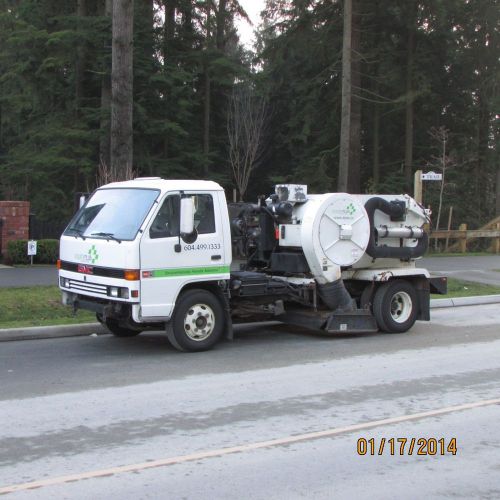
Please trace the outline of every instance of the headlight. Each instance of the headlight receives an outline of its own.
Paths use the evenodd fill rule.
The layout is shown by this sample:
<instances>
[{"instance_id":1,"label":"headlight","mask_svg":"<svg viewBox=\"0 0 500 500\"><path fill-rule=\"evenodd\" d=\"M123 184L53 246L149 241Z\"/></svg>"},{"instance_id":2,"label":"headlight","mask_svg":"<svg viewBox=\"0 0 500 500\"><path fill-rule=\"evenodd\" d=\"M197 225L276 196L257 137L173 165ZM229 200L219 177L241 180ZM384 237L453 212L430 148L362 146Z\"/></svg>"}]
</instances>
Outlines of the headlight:
<instances>
[{"instance_id":1,"label":"headlight","mask_svg":"<svg viewBox=\"0 0 500 500\"><path fill-rule=\"evenodd\" d=\"M64 288L70 288L70 280L68 278L60 277L60 286Z\"/></svg>"},{"instance_id":2,"label":"headlight","mask_svg":"<svg viewBox=\"0 0 500 500\"><path fill-rule=\"evenodd\" d=\"M107 291L108 296L112 297L113 298L117 298L128 299L129 297L129 289L125 287L108 287L108 293Z\"/></svg>"}]
</instances>

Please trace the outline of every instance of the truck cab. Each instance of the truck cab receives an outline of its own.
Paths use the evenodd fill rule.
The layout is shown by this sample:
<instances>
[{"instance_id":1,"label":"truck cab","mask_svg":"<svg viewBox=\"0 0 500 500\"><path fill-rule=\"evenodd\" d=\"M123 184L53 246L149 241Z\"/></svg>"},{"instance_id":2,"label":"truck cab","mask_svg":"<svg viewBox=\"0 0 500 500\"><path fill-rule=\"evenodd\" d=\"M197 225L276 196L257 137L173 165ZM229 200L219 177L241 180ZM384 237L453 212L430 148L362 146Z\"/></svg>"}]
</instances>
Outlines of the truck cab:
<instances>
[{"instance_id":1,"label":"truck cab","mask_svg":"<svg viewBox=\"0 0 500 500\"><path fill-rule=\"evenodd\" d=\"M59 282L65 304L95 311L99 320L116 334L123 336L135 335L147 326L164 324L170 320L179 294L194 284L202 289L219 288L216 284L228 280L231 260L231 240L226 201L223 190L215 181L165 180L158 178L141 178L131 181L109 184L96 190L71 221L61 237ZM193 226L189 234L181 233L180 206L191 207Z\"/></svg>"}]
</instances>

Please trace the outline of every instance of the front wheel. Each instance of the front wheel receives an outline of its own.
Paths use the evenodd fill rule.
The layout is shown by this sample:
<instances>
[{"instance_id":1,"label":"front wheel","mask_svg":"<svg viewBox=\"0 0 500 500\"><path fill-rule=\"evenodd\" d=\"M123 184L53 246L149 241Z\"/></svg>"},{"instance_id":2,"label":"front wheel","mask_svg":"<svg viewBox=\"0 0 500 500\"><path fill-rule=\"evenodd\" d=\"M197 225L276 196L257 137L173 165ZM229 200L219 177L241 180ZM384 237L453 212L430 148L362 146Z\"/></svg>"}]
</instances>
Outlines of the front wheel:
<instances>
[{"instance_id":1,"label":"front wheel","mask_svg":"<svg viewBox=\"0 0 500 500\"><path fill-rule=\"evenodd\" d=\"M168 338L171 344L177 349L183 351L194 352L205 351L211 349L215 345L222 335L224 324L224 314L222 306L217 297L212 293L208 291L199 289L187 290L182 294L176 304L173 317L166 329Z\"/></svg>"},{"instance_id":2,"label":"front wheel","mask_svg":"<svg viewBox=\"0 0 500 500\"><path fill-rule=\"evenodd\" d=\"M416 291L412 284L403 280L395 280L382 284L376 291L373 302L373 311L378 325L381 330L389 333L403 333L410 329L416 321L418 309L418 299Z\"/></svg>"}]
</instances>

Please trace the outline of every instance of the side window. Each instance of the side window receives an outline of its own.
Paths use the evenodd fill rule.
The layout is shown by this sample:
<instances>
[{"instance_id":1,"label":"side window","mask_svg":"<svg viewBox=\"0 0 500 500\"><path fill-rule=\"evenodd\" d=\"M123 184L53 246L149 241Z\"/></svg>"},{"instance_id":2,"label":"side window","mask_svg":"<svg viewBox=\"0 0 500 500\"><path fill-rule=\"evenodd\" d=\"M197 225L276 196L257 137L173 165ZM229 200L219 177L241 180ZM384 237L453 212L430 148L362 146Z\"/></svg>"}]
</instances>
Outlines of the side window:
<instances>
[{"instance_id":1,"label":"side window","mask_svg":"<svg viewBox=\"0 0 500 500\"><path fill-rule=\"evenodd\" d=\"M164 238L174 236L178 236L180 224L180 199L179 195L173 195L166 198L152 223L150 228L149 233L151 239Z\"/></svg>"},{"instance_id":2,"label":"side window","mask_svg":"<svg viewBox=\"0 0 500 500\"><path fill-rule=\"evenodd\" d=\"M208 194L198 194L192 196L195 208L194 220L194 224L198 234L208 234L216 232L215 226L214 205L212 196Z\"/></svg>"}]
</instances>

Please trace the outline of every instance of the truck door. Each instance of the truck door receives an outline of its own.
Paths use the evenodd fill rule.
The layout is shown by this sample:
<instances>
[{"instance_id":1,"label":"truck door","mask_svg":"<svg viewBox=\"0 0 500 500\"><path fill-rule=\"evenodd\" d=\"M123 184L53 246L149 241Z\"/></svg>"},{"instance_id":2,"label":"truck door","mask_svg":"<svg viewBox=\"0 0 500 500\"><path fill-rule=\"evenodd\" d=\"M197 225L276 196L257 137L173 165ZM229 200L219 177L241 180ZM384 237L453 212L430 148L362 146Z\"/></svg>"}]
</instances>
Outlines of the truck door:
<instances>
[{"instance_id":1,"label":"truck door","mask_svg":"<svg viewBox=\"0 0 500 500\"><path fill-rule=\"evenodd\" d=\"M192 197L195 210L194 214L196 234L196 239L185 241L179 236L180 218L180 193L169 193L160 202L158 210L141 241L141 317L160 321L170 316L177 296L181 288L187 283L223 279L227 276L230 267L226 264L221 216L217 192L191 192L187 191L183 194Z\"/></svg>"}]
</instances>

